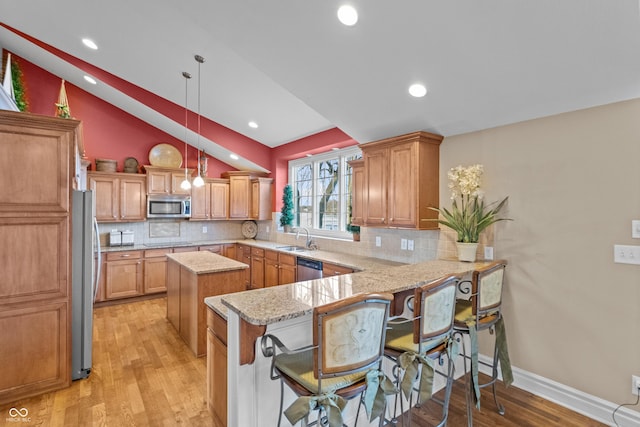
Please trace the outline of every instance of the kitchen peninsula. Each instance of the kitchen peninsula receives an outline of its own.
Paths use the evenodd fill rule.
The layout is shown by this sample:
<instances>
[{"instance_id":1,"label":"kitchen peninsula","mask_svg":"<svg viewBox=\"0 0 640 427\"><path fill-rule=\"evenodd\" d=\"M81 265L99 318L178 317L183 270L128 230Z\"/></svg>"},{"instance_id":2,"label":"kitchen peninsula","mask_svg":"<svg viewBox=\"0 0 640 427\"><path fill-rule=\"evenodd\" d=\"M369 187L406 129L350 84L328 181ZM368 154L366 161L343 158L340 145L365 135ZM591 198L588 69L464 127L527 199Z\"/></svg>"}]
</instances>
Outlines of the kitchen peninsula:
<instances>
[{"instance_id":1,"label":"kitchen peninsula","mask_svg":"<svg viewBox=\"0 0 640 427\"><path fill-rule=\"evenodd\" d=\"M204 356L206 352L206 307L204 303L205 297L236 292L244 290L244 271L249 265L206 251L167 254L168 261L167 268L167 317L191 350L197 357Z\"/></svg>"},{"instance_id":2,"label":"kitchen peninsula","mask_svg":"<svg viewBox=\"0 0 640 427\"><path fill-rule=\"evenodd\" d=\"M222 425L241 425L245 426L275 425L278 417L279 383L269 378L270 359L265 358L260 351L259 336L267 333L277 335L290 349L311 344L311 321L313 308L359 293L374 292L393 293L396 297L392 310L399 314L404 304L404 299L416 287L449 274L467 274L487 264L483 262L469 263L444 260L434 260L415 264L390 267L382 264L377 268L372 264L369 269L355 273L210 298L205 301L210 309L210 316L226 317L228 322L225 337L227 359L228 391L225 399L227 403ZM355 415L355 405L348 405L345 419L348 424ZM285 408L294 400L293 394L285 388ZM216 402L209 402L210 407L215 408Z\"/></svg>"}]
</instances>

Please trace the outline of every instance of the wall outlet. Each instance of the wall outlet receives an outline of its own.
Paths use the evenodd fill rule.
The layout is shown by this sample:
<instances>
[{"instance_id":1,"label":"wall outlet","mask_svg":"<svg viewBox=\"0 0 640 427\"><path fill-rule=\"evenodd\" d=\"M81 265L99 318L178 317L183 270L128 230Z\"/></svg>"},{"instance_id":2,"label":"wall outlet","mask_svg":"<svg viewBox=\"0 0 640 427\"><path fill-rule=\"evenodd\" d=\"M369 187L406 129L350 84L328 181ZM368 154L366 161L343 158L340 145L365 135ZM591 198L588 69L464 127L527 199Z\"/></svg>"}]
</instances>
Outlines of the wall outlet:
<instances>
[{"instance_id":1,"label":"wall outlet","mask_svg":"<svg viewBox=\"0 0 640 427\"><path fill-rule=\"evenodd\" d=\"M267 234L270 233L270 226L267 225L266 228L266 232Z\"/></svg>"},{"instance_id":2,"label":"wall outlet","mask_svg":"<svg viewBox=\"0 0 640 427\"><path fill-rule=\"evenodd\" d=\"M493 248L494 247L486 246L484 248L484 259L487 260L492 260L494 259L494 255Z\"/></svg>"},{"instance_id":3,"label":"wall outlet","mask_svg":"<svg viewBox=\"0 0 640 427\"><path fill-rule=\"evenodd\" d=\"M381 247L381 237L379 236L375 236L375 243L376 247Z\"/></svg>"},{"instance_id":4,"label":"wall outlet","mask_svg":"<svg viewBox=\"0 0 640 427\"><path fill-rule=\"evenodd\" d=\"M202 226L202 233L208 233L208 229L207 226Z\"/></svg>"},{"instance_id":5,"label":"wall outlet","mask_svg":"<svg viewBox=\"0 0 640 427\"><path fill-rule=\"evenodd\" d=\"M405 238L401 239L401 250L407 250L407 239L403 239Z\"/></svg>"},{"instance_id":6,"label":"wall outlet","mask_svg":"<svg viewBox=\"0 0 640 427\"><path fill-rule=\"evenodd\" d=\"M628 245L614 245L614 263L635 264L640 265L640 246Z\"/></svg>"},{"instance_id":7,"label":"wall outlet","mask_svg":"<svg viewBox=\"0 0 640 427\"><path fill-rule=\"evenodd\" d=\"M413 251L414 249L414 240L408 240L407 244L407 248L409 251Z\"/></svg>"},{"instance_id":8,"label":"wall outlet","mask_svg":"<svg viewBox=\"0 0 640 427\"><path fill-rule=\"evenodd\" d=\"M640 238L640 220L632 220L632 238Z\"/></svg>"},{"instance_id":9,"label":"wall outlet","mask_svg":"<svg viewBox=\"0 0 640 427\"><path fill-rule=\"evenodd\" d=\"M635 395L639 395L640 385L640 376L632 375L632 394Z\"/></svg>"}]
</instances>

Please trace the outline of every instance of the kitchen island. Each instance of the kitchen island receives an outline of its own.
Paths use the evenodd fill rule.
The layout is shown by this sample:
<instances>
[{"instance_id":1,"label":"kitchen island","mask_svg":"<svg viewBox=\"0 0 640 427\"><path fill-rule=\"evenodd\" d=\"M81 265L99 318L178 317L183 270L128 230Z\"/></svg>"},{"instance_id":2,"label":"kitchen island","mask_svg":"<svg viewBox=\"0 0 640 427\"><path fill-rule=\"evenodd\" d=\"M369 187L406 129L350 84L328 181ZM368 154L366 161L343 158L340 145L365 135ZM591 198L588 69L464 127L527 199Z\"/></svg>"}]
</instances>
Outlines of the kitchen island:
<instances>
[{"instance_id":1,"label":"kitchen island","mask_svg":"<svg viewBox=\"0 0 640 427\"><path fill-rule=\"evenodd\" d=\"M167 319L175 328L197 358L206 354L206 307L204 301L206 297L237 292L244 290L244 272L249 266L245 264L207 251L190 252L167 254Z\"/></svg>"},{"instance_id":2,"label":"kitchen island","mask_svg":"<svg viewBox=\"0 0 640 427\"><path fill-rule=\"evenodd\" d=\"M394 310L401 311L405 298L416 287L450 274L467 274L489 263L483 262L470 263L445 260L434 260L416 264L391 267L387 265L371 265L370 269L355 273L210 298L206 300L212 314L227 318L227 327L225 336L227 363L228 389L226 397L226 413L221 424L230 426L241 425L246 426L275 425L278 417L279 393L279 382L269 378L270 361L260 353L259 337L267 333L277 335L290 349L311 344L312 336L311 321L313 308L345 298L355 294L371 292L392 293L398 301L394 303ZM344 413L347 424L352 423L355 416L356 404L351 402ZM284 409L295 399L294 395L285 386Z\"/></svg>"}]
</instances>

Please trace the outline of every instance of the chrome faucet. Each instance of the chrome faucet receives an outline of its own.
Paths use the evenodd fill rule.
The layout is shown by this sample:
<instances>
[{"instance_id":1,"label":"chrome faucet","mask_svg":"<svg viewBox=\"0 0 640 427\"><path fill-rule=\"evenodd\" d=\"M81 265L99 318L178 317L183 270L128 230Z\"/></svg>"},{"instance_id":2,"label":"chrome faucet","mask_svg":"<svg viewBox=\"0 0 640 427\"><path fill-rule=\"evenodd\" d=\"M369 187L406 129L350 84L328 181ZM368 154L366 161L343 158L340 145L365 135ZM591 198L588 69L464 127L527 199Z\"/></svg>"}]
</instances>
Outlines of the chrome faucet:
<instances>
[{"instance_id":1,"label":"chrome faucet","mask_svg":"<svg viewBox=\"0 0 640 427\"><path fill-rule=\"evenodd\" d=\"M297 228L296 231L296 241L299 237L300 231L303 230L306 232L306 243L305 247L309 249L317 249L317 245L315 244L310 236L309 230L307 228L301 227L303 228Z\"/></svg>"}]
</instances>

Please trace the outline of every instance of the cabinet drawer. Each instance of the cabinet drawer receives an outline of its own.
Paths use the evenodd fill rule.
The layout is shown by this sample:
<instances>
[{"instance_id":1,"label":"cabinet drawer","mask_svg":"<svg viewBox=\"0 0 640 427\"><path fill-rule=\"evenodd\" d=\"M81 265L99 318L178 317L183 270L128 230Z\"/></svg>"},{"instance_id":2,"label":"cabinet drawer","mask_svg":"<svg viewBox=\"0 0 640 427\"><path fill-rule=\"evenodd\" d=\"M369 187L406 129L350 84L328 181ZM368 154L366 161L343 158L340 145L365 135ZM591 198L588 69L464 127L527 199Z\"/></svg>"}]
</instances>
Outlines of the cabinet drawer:
<instances>
[{"instance_id":1,"label":"cabinet drawer","mask_svg":"<svg viewBox=\"0 0 640 427\"><path fill-rule=\"evenodd\" d=\"M142 258L142 251L121 251L117 252L108 252L106 255L106 261L113 261L131 259L137 259Z\"/></svg>"},{"instance_id":2,"label":"cabinet drawer","mask_svg":"<svg viewBox=\"0 0 640 427\"><path fill-rule=\"evenodd\" d=\"M353 269L325 262L323 265L323 277L329 277L333 276L353 273Z\"/></svg>"},{"instance_id":3,"label":"cabinet drawer","mask_svg":"<svg viewBox=\"0 0 640 427\"><path fill-rule=\"evenodd\" d=\"M265 252L265 259L275 261L277 262L279 253L275 251L267 250Z\"/></svg>"},{"instance_id":4,"label":"cabinet drawer","mask_svg":"<svg viewBox=\"0 0 640 427\"><path fill-rule=\"evenodd\" d=\"M265 250L260 248L251 248L251 255L254 256L263 257L265 253Z\"/></svg>"},{"instance_id":5,"label":"cabinet drawer","mask_svg":"<svg viewBox=\"0 0 640 427\"><path fill-rule=\"evenodd\" d=\"M225 345L227 345L227 321L221 316L210 308L207 311L207 325L212 331L221 341Z\"/></svg>"},{"instance_id":6,"label":"cabinet drawer","mask_svg":"<svg viewBox=\"0 0 640 427\"><path fill-rule=\"evenodd\" d=\"M153 258L166 256L168 254L172 252L172 248L164 248L160 249L156 249L146 250L144 252L144 258Z\"/></svg>"},{"instance_id":7,"label":"cabinet drawer","mask_svg":"<svg viewBox=\"0 0 640 427\"><path fill-rule=\"evenodd\" d=\"M297 260L296 256L288 254L280 253L279 258L280 265L281 264L283 264L295 266L297 261Z\"/></svg>"}]
</instances>

